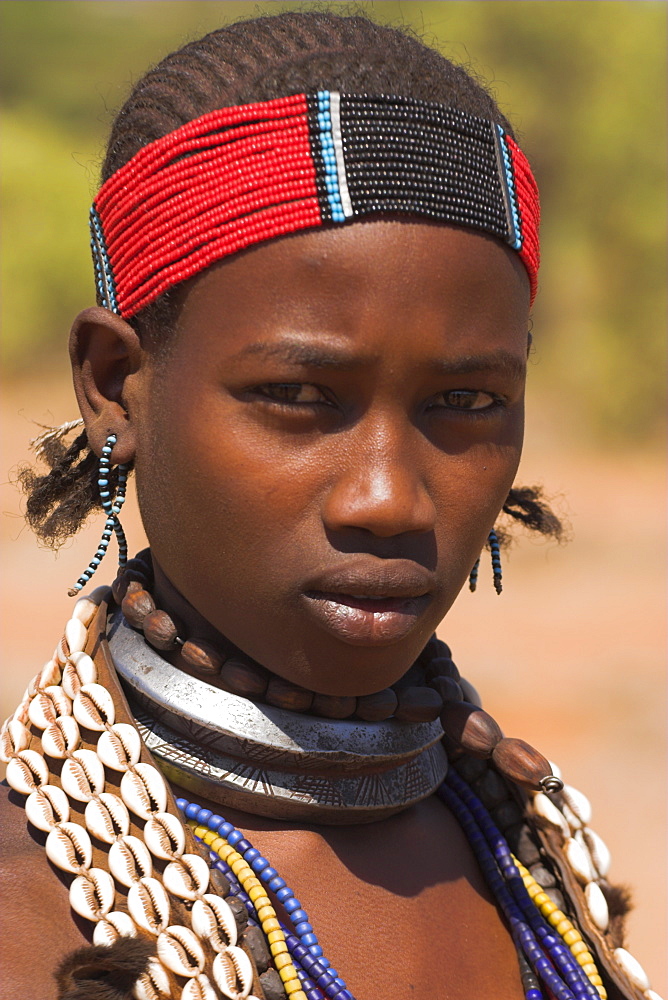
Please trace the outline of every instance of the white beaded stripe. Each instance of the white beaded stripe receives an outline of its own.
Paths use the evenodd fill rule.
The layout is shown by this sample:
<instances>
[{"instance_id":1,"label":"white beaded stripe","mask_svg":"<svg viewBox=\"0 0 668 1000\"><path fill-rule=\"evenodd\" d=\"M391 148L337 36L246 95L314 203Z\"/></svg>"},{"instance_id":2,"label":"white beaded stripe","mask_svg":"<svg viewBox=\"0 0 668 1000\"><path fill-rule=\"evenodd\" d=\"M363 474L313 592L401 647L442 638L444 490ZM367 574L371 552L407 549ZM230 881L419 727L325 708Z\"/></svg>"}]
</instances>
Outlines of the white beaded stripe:
<instances>
[{"instance_id":1,"label":"white beaded stripe","mask_svg":"<svg viewBox=\"0 0 668 1000\"><path fill-rule=\"evenodd\" d=\"M343 213L346 218L352 217L353 210L347 182L340 118L340 93L336 91L329 91L329 108L331 121L332 139L334 147L339 191Z\"/></svg>"},{"instance_id":2,"label":"white beaded stripe","mask_svg":"<svg viewBox=\"0 0 668 1000\"><path fill-rule=\"evenodd\" d=\"M115 709L111 695L98 681L95 664L83 650L87 641L87 626L97 607L86 599L80 613L69 622L54 657L31 682L21 705L2 728L0 752L7 761L9 785L27 796L27 819L48 833L46 849L52 863L75 876L70 886L70 904L77 913L96 924L95 942L110 944L119 936L135 936L138 925L159 938L162 950L192 984L186 995L194 1000L217 996L203 971L204 955L198 935L189 928L168 924L171 906L163 884L152 876L151 845L156 849L153 856L170 861L166 882L171 892L180 900L203 904L209 881L209 865L198 855L184 855L185 833L181 820L166 812L167 790L162 774L151 765L140 762L141 740L134 727L115 723ZM116 881L128 889L128 914L113 911L116 894L113 877L103 869L91 868L92 848L89 834L110 845L109 864ZM246 980L244 961L252 968L245 953L235 948L241 958L227 960L226 995L247 999L253 978ZM219 953L227 954L232 936L236 941L236 925L233 913L223 898L207 893L209 913L214 906L225 937L218 936ZM28 720L42 731L42 749L65 761L61 773L62 789L48 784L49 768L39 751L29 749ZM138 982L136 995L157 998L169 995L169 982L158 962L154 960L151 975ZM130 835L129 808L146 821L147 843ZM105 765L113 771L122 771L121 796L105 791ZM80 727L99 732L98 752L80 748ZM68 797L87 804L83 824L71 822Z\"/></svg>"}]
</instances>

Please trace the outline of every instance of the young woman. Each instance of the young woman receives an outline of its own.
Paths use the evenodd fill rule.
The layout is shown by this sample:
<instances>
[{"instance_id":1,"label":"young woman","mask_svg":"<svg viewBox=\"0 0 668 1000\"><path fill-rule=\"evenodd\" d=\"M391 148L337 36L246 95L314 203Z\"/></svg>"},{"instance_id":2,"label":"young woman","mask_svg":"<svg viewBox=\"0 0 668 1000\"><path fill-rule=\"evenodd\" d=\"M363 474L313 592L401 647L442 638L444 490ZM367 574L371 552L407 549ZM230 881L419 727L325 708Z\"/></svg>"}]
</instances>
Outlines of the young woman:
<instances>
[{"instance_id":1,"label":"young woman","mask_svg":"<svg viewBox=\"0 0 668 1000\"><path fill-rule=\"evenodd\" d=\"M11 876L3 907L22 932L8 935L5 995L74 998L404 998L655 997L640 967L621 946L622 902L608 882L606 847L589 827L588 803L531 746L504 736L433 633L464 584L475 583L480 552L490 550L495 585L502 585L496 522L501 510L546 534L560 526L533 492L512 487L521 451L529 315L538 271L538 198L530 168L493 100L467 74L415 40L357 17L312 13L265 18L221 29L169 56L138 83L114 124L90 223L99 303L76 317L70 354L84 428L62 428L39 443L53 470L29 481L28 519L44 538L66 537L97 506L107 516L98 551L72 590L86 587L115 535L122 563L115 584L79 601L59 646L2 732L8 781L2 833ZM151 549L127 562L120 512L131 468Z\"/></svg>"}]
</instances>

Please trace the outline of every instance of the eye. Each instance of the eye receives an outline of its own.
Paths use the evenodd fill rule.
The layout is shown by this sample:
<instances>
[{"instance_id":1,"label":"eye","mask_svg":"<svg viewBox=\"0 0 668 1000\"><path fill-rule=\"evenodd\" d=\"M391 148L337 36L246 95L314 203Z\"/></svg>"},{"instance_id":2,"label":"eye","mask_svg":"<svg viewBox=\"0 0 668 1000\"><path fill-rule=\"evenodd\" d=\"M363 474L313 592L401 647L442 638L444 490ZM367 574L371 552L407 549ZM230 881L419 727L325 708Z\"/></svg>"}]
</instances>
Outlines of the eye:
<instances>
[{"instance_id":1,"label":"eye","mask_svg":"<svg viewBox=\"0 0 668 1000\"><path fill-rule=\"evenodd\" d=\"M253 392L272 402L287 405L302 405L325 404L330 405L331 401L320 388L312 384L306 383L268 383L254 387Z\"/></svg>"},{"instance_id":2,"label":"eye","mask_svg":"<svg viewBox=\"0 0 668 1000\"><path fill-rule=\"evenodd\" d=\"M503 399L493 393L477 390L456 389L442 393L436 398L435 406L449 409L475 411L490 410L503 405Z\"/></svg>"}]
</instances>

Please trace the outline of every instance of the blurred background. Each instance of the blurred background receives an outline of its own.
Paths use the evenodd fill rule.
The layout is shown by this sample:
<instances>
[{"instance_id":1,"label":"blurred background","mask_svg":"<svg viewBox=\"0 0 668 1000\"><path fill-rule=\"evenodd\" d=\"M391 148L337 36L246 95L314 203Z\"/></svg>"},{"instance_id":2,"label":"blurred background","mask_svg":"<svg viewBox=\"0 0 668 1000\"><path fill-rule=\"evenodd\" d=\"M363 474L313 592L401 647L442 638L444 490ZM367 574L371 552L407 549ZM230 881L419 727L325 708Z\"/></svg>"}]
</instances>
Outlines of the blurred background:
<instances>
[{"instance_id":1,"label":"blurred background","mask_svg":"<svg viewBox=\"0 0 668 1000\"><path fill-rule=\"evenodd\" d=\"M541 483L570 527L571 543L562 547L521 538L506 558L504 594L497 599L484 565L477 594L464 593L441 628L463 673L482 691L484 703L508 734L527 739L560 764L566 780L589 793L594 809L593 825L613 849L613 879L633 886L636 909L630 920L629 944L659 992L666 992L665 945L666 610L665 477L666 4L647 0L446 0L439 2L369 2L355 5L381 21L409 27L486 82L515 126L541 187L543 209L541 286L533 317L535 348L530 367L527 444L520 479L525 484ZM0 256L2 353L0 538L2 542L2 718L14 708L28 680L46 661L72 605L65 593L89 560L100 530L95 522L57 554L39 548L21 520L22 501L12 480L41 424L54 425L77 415L66 360L66 337L73 315L94 301L86 218L110 124L133 81L168 51L228 21L286 9L308 9L311 4L157 0L5 0L0 5L2 251ZM135 508L125 518L131 548L142 547L142 528Z\"/></svg>"}]
</instances>

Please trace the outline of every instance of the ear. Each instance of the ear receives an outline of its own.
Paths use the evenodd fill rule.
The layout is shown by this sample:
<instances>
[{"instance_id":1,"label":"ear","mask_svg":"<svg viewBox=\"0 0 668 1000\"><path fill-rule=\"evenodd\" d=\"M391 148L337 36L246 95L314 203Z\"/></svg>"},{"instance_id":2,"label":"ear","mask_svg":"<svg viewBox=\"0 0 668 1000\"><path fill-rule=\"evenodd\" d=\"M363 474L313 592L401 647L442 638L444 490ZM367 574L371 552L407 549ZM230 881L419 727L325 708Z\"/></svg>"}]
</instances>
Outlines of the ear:
<instances>
[{"instance_id":1,"label":"ear","mask_svg":"<svg viewBox=\"0 0 668 1000\"><path fill-rule=\"evenodd\" d=\"M86 430L90 447L99 456L108 436L115 433L117 440L111 456L113 465L133 461L136 445L136 432L132 402L146 365L147 355L142 349L136 331L118 316L101 307L94 307L85 310L77 316L72 327L69 346L75 392Z\"/></svg>"}]
</instances>

